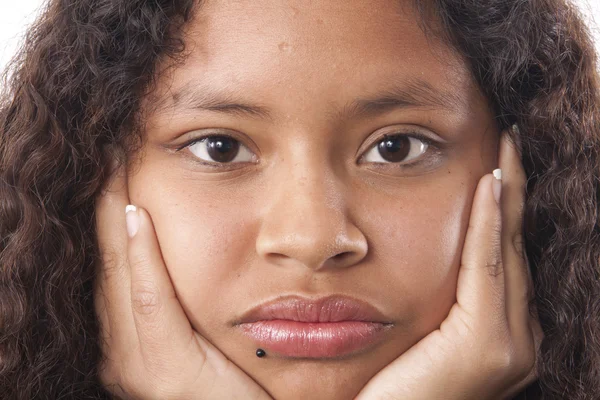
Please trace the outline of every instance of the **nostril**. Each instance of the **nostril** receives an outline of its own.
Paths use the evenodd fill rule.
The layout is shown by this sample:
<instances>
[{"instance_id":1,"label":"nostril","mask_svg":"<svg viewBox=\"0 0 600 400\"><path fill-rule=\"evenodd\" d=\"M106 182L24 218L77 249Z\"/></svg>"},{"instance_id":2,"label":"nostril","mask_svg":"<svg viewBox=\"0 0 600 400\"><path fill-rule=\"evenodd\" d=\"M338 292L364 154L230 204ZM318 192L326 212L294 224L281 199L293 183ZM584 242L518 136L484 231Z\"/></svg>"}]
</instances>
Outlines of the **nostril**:
<instances>
[{"instance_id":1,"label":"nostril","mask_svg":"<svg viewBox=\"0 0 600 400\"><path fill-rule=\"evenodd\" d=\"M335 259L337 261L341 260L345 258L351 254L351 252L343 252L339 254L338 254L332 258Z\"/></svg>"}]
</instances>

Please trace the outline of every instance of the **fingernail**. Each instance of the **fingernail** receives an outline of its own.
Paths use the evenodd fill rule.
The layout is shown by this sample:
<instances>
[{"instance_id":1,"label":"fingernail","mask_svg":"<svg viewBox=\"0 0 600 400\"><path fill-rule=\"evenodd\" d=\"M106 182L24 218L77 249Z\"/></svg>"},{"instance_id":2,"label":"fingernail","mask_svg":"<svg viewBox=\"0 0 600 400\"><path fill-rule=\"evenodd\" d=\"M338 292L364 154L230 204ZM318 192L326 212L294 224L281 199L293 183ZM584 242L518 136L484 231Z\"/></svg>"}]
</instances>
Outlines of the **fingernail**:
<instances>
[{"instance_id":1,"label":"fingernail","mask_svg":"<svg viewBox=\"0 0 600 400\"><path fill-rule=\"evenodd\" d=\"M495 169L493 172L494 180L493 178L492 188L495 200L499 205L500 203L502 184L502 173L501 169Z\"/></svg>"},{"instance_id":2,"label":"fingernail","mask_svg":"<svg viewBox=\"0 0 600 400\"><path fill-rule=\"evenodd\" d=\"M126 205L126 221L128 234L130 238L133 238L139 229L140 221L136 206L132 205Z\"/></svg>"}]
</instances>

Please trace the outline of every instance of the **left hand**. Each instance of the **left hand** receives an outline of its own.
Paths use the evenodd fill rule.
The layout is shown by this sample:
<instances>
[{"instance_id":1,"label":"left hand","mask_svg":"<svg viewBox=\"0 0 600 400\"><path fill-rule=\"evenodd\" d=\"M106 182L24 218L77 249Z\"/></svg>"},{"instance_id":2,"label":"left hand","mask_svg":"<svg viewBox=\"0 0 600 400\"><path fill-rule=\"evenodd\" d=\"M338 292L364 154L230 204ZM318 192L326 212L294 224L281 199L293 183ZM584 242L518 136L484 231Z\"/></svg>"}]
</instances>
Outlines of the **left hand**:
<instances>
[{"instance_id":1,"label":"left hand","mask_svg":"<svg viewBox=\"0 0 600 400\"><path fill-rule=\"evenodd\" d=\"M530 315L528 302L532 292L530 272L523 247L522 228L524 193L526 177L517 151L505 132L501 137L499 160L502 176L502 193L500 205L495 201L492 190L493 174L486 174L479 182L475 195L461 260L458 278L456 302L439 328L425 337L373 377L358 395L356 400L404 399L487 400L510 399L536 379L536 353L543 336L538 318Z\"/></svg>"}]
</instances>

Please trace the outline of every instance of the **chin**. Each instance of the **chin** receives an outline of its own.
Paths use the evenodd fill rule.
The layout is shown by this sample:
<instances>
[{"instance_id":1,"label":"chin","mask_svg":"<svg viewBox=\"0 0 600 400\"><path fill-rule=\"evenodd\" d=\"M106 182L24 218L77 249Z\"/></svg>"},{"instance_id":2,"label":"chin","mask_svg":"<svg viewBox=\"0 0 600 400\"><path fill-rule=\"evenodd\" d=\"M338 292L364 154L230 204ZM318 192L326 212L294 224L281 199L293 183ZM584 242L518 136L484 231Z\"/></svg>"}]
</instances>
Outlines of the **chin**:
<instances>
[{"instance_id":1,"label":"chin","mask_svg":"<svg viewBox=\"0 0 600 400\"><path fill-rule=\"evenodd\" d=\"M332 361L322 360L307 360L305 361L289 361L292 365L270 374L272 376L257 379L258 383L269 392L274 399L296 400L350 400L354 399L371 378L381 369L375 366L366 366L351 360Z\"/></svg>"}]
</instances>

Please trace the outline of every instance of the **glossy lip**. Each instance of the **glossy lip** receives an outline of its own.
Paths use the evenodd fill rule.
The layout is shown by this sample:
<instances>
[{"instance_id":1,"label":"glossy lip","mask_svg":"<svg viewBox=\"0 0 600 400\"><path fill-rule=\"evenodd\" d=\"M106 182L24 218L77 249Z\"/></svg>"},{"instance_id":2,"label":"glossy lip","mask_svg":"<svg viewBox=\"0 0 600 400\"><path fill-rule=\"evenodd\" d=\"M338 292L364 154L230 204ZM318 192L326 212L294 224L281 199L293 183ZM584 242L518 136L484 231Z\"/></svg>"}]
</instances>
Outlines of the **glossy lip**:
<instances>
[{"instance_id":1,"label":"glossy lip","mask_svg":"<svg viewBox=\"0 0 600 400\"><path fill-rule=\"evenodd\" d=\"M385 334L393 324L375 307L366 302L346 296L333 295L316 299L312 299L299 296L284 296L257 306L246 312L234 325L240 327L243 333L268 353L275 353L292 358L328 358L346 355L373 345L382 340Z\"/></svg>"}]
</instances>

